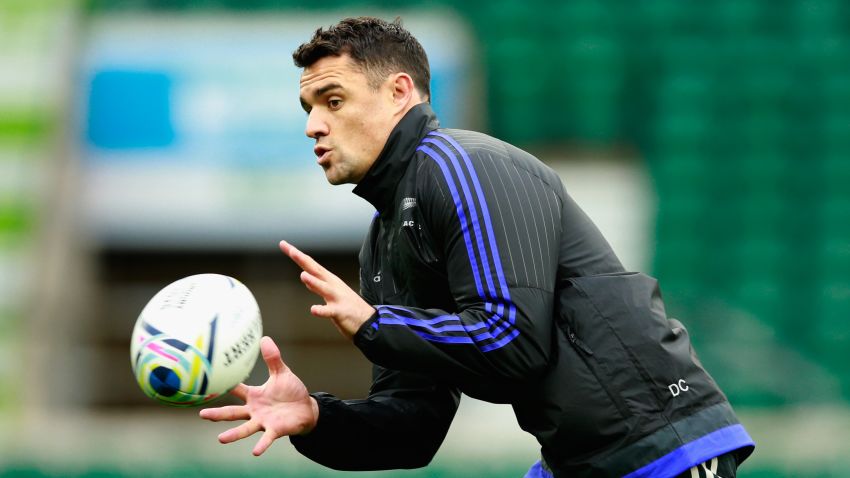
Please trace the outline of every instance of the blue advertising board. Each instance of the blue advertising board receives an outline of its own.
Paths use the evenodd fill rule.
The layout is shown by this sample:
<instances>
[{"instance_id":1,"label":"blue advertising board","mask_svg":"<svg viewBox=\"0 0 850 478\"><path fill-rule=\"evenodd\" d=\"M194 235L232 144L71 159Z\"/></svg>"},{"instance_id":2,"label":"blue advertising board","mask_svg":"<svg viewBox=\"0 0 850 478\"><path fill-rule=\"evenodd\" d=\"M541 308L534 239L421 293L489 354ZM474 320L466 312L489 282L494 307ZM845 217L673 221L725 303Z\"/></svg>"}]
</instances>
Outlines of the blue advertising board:
<instances>
[{"instance_id":1,"label":"blue advertising board","mask_svg":"<svg viewBox=\"0 0 850 478\"><path fill-rule=\"evenodd\" d=\"M353 186L329 186L312 152L313 140L304 135L306 116L298 101L300 70L293 65L290 53L319 27L332 24L342 16L297 13L292 15L150 16L106 16L93 18L84 41L78 70L79 152L83 167L84 220L92 238L108 247L183 248L266 248L283 238L314 248L350 247L359 243L374 211L368 203L350 193ZM405 25L419 38L428 53L432 70L432 103L445 127L472 127L480 114L472 47L465 25L452 15L429 13L405 15Z\"/></svg>"}]
</instances>

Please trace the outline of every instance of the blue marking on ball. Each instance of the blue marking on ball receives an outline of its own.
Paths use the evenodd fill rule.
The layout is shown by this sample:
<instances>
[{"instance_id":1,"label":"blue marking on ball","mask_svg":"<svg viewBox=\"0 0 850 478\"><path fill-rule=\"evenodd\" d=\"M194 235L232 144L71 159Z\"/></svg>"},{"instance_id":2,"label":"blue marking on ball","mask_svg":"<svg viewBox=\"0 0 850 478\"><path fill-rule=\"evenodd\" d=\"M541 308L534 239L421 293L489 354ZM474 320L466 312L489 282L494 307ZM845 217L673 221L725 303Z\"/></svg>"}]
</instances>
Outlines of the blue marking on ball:
<instances>
[{"instance_id":1,"label":"blue marking on ball","mask_svg":"<svg viewBox=\"0 0 850 478\"><path fill-rule=\"evenodd\" d=\"M179 391L180 385L180 380L176 373L172 370L163 366L159 366L152 370L149 378L149 382L154 391L158 394L165 397L170 397Z\"/></svg>"}]
</instances>

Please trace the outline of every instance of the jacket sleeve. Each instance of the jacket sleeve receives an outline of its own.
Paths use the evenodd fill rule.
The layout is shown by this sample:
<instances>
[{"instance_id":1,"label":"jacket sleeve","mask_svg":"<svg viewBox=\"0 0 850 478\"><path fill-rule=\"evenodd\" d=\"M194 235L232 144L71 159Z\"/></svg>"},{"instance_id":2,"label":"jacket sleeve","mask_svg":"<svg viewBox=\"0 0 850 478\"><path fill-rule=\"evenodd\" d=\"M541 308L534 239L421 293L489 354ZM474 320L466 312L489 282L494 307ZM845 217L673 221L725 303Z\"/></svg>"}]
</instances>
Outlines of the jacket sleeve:
<instances>
[{"instance_id":1,"label":"jacket sleeve","mask_svg":"<svg viewBox=\"0 0 850 478\"><path fill-rule=\"evenodd\" d=\"M523 380L543 372L548 364L552 341L553 300L561 223L561 201L556 188L562 185L513 163L509 157L495 159L470 156L447 141L438 139L432 145L426 140L420 148L427 155L417 174L417 206L424 243L434 247L435 267L443 270L456 310L376 304L376 314L358 330L353 341L372 363L428 374L438 374L458 384L469 378ZM411 287L440 287L440 284L412 284Z\"/></svg>"},{"instance_id":2,"label":"jacket sleeve","mask_svg":"<svg viewBox=\"0 0 850 478\"><path fill-rule=\"evenodd\" d=\"M375 470L423 467L429 463L444 439L458 406L460 395L457 390L425 376L375 366L373 370L373 384L368 398L361 400L342 400L325 393L313 394L319 405L319 418L316 427L307 435L290 437L290 441L300 453L320 464L338 470Z\"/></svg>"}]
</instances>

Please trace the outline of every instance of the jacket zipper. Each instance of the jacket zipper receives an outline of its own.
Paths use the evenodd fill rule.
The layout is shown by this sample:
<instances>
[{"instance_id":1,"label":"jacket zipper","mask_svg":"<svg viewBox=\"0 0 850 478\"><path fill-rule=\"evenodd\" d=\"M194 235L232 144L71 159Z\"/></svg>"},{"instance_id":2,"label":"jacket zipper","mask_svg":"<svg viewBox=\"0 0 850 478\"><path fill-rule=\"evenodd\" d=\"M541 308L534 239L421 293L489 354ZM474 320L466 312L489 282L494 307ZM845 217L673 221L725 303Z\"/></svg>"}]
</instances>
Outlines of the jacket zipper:
<instances>
[{"instance_id":1,"label":"jacket zipper","mask_svg":"<svg viewBox=\"0 0 850 478\"><path fill-rule=\"evenodd\" d=\"M373 271L377 271L377 276L380 276L380 282L378 282L377 287L379 297L377 302L382 303L384 302L384 283L383 256L381 248L385 242L384 239L385 233L385 229L381 216L378 219L378 226L379 228L377 236L377 242L373 248Z\"/></svg>"},{"instance_id":2,"label":"jacket zipper","mask_svg":"<svg viewBox=\"0 0 850 478\"><path fill-rule=\"evenodd\" d=\"M573 345L586 354L592 357L593 352L584 342L579 339L571 328L567 325L567 335L569 340Z\"/></svg>"},{"instance_id":3,"label":"jacket zipper","mask_svg":"<svg viewBox=\"0 0 850 478\"><path fill-rule=\"evenodd\" d=\"M589 357L595 355L589 346L580 339L578 337L569 325L565 325L564 331L573 347L579 351L580 355L584 355L583 361L590 371L595 377L597 381L615 407L624 419L631 416L631 413L628 406L622 399L619 394L611 390L608 383L600 375L596 365L592 363Z\"/></svg>"}]
</instances>

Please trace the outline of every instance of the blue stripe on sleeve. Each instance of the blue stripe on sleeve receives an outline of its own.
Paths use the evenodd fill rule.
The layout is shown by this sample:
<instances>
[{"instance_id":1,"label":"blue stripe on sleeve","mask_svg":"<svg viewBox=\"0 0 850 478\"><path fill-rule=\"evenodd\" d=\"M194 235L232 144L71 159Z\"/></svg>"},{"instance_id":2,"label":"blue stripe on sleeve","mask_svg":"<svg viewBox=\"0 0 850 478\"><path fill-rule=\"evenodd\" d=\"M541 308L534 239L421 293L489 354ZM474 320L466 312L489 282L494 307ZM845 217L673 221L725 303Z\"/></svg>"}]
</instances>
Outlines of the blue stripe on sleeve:
<instances>
[{"instance_id":1,"label":"blue stripe on sleeve","mask_svg":"<svg viewBox=\"0 0 850 478\"><path fill-rule=\"evenodd\" d=\"M467 168L483 212L483 217L489 238L491 248L498 279L502 290L502 295L509 304L510 312L510 321L514 324L516 311L515 306L511 301L509 290L501 264L501 259L496 242L491 220L490 212L477 175L467 153L453 137L437 131L433 131L429 134L435 136L442 138L450 143L461 155Z\"/></svg>"},{"instance_id":2,"label":"blue stripe on sleeve","mask_svg":"<svg viewBox=\"0 0 850 478\"><path fill-rule=\"evenodd\" d=\"M492 312L494 308L492 303L485 295L478 265L480 259L487 284L487 296L496 301L496 314L485 322L462 326L467 333L477 331L486 325L487 328L465 341L460 337L455 337L450 340L444 336L415 330L416 333L427 340L446 343L475 343L484 351L496 350L508 343L519 334L519 330L510 330L515 320L515 306L510 300L509 294L500 261L485 199L475 172L467 156L465 159L469 173L464 171L456 153L440 141L427 137L417 149L435 162L442 172L453 199L460 225L478 294L485 304L485 310ZM457 327L432 327L436 324L452 320L444 315L435 319L418 319L383 310L378 320L382 324L412 326L439 333L458 331ZM469 184L468 174L473 177L472 182L478 193L478 199L484 218L484 223L490 236L489 240L491 255L485 244L484 233L479 222L479 216ZM424 143L432 144L443 153L451 162L458 179L455 180L447 163L439 153ZM493 267L502 290L493 282L489 259L493 259ZM411 311L395 305L394 309L405 314L416 315ZM459 189L463 191L469 211L465 210ZM506 307L510 315L506 320L503 316ZM494 341L487 344L480 343L488 340Z\"/></svg>"},{"instance_id":3,"label":"blue stripe on sleeve","mask_svg":"<svg viewBox=\"0 0 850 478\"><path fill-rule=\"evenodd\" d=\"M382 325L400 325L409 327L422 337L434 341L433 337L449 332L462 332L466 334L477 332L471 335L469 341L453 342L457 343L474 343L479 345L483 351L493 350L505 344L518 334L518 330L510 330L511 324L503 320L500 316L494 315L487 320L473 324L462 324L459 317L455 315L445 315L429 319L419 319L414 317L400 315L388 310L390 308L408 313L412 315L413 311L407 310L401 307L380 305L376 307L379 312L378 322ZM481 345L486 340L492 340L499 345L495 347L492 343ZM448 321L455 322L446 325L436 326L434 325ZM499 335L508 332L506 336L499 339ZM377 324L373 324L373 328L377 328Z\"/></svg>"},{"instance_id":4,"label":"blue stripe on sleeve","mask_svg":"<svg viewBox=\"0 0 850 478\"><path fill-rule=\"evenodd\" d=\"M754 442L742 425L736 424L719 429L684 445L637 470L624 476L624 478L649 478L661 476L674 476L698 464L732 451L749 446L754 446Z\"/></svg>"},{"instance_id":5,"label":"blue stripe on sleeve","mask_svg":"<svg viewBox=\"0 0 850 478\"><path fill-rule=\"evenodd\" d=\"M426 340L433 342L441 343L460 344L472 344L473 340L468 336L439 336L426 333L419 331L413 331L417 334Z\"/></svg>"},{"instance_id":6,"label":"blue stripe on sleeve","mask_svg":"<svg viewBox=\"0 0 850 478\"><path fill-rule=\"evenodd\" d=\"M422 151L437 163L447 180L461 225L461 229L464 237L470 262L472 266L474 279L479 296L483 298L484 294L478 272L478 265L469 234L469 230L465 212L464 213L463 205L453 181L450 180L451 175L445 163L434 150L426 146L421 146L416 149Z\"/></svg>"},{"instance_id":7,"label":"blue stripe on sleeve","mask_svg":"<svg viewBox=\"0 0 850 478\"><path fill-rule=\"evenodd\" d=\"M402 316L388 311L380 311L379 320L381 324L396 325L407 325L420 327L427 330L435 333L448 332L466 332L478 330L488 325L483 322L469 326L459 323L459 319L457 324L449 324L437 326L433 325L430 320L425 320Z\"/></svg>"},{"instance_id":8,"label":"blue stripe on sleeve","mask_svg":"<svg viewBox=\"0 0 850 478\"><path fill-rule=\"evenodd\" d=\"M481 352L486 352L500 348L505 345L511 341L520 334L518 329L513 329L513 331L501 339L497 341L481 347Z\"/></svg>"},{"instance_id":9,"label":"blue stripe on sleeve","mask_svg":"<svg viewBox=\"0 0 850 478\"><path fill-rule=\"evenodd\" d=\"M479 215L469 188L461 167L456 156L442 141L426 138L422 142L436 145L450 160L454 170L459 180L466 202L469 211L469 215L475 236L478 251L476 256L481 258L485 277L488 287L487 291L490 298L496 298L495 291L489 264L489 256L484 245L483 234L478 219Z\"/></svg>"},{"instance_id":10,"label":"blue stripe on sleeve","mask_svg":"<svg viewBox=\"0 0 850 478\"><path fill-rule=\"evenodd\" d=\"M409 314L411 314L406 317L413 318L413 311L403 307L388 305L380 305L376 308L382 313L386 313L392 315L397 315L392 311ZM421 321L431 325L449 321L455 321L460 324L460 318L457 316L452 314L448 314L426 319L420 319Z\"/></svg>"}]
</instances>

